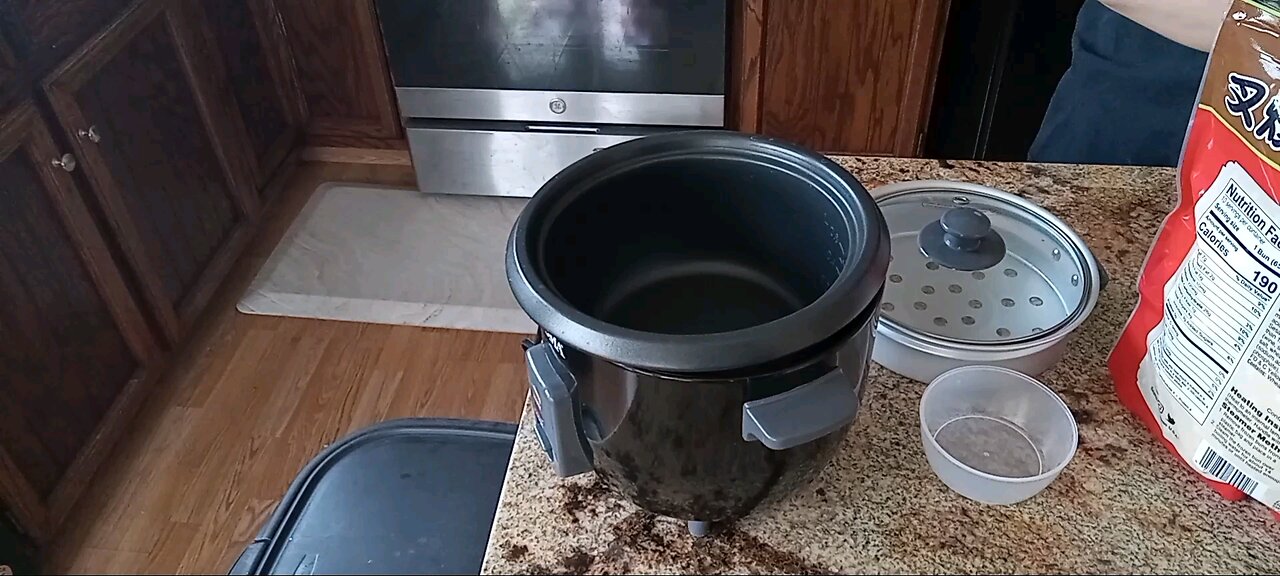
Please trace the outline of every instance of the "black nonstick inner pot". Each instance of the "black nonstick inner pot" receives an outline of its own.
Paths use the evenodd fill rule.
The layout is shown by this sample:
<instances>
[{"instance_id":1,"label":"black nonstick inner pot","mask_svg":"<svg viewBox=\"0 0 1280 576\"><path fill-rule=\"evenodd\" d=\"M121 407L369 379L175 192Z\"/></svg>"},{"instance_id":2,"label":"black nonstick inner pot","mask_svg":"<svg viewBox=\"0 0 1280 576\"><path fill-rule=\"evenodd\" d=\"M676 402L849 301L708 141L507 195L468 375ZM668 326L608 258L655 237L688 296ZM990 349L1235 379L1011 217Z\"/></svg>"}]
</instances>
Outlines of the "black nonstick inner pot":
<instances>
[{"instance_id":1,"label":"black nonstick inner pot","mask_svg":"<svg viewBox=\"0 0 1280 576\"><path fill-rule=\"evenodd\" d=\"M728 132L702 131L651 136L615 146L575 163L546 184L530 202L514 227L508 252L508 276L517 300L543 330L580 350L624 365L661 371L714 372L767 363L811 347L842 330L872 303L883 282L888 262L887 230L871 197L853 177L829 160L780 141Z\"/></svg>"},{"instance_id":2,"label":"black nonstick inner pot","mask_svg":"<svg viewBox=\"0 0 1280 576\"><path fill-rule=\"evenodd\" d=\"M668 334L709 334L746 328L781 318L810 304L831 286L847 259L848 230L811 224L842 221L835 205L816 195L771 193L785 187L790 175L755 163L722 159L676 157L645 163L605 181L576 199L548 226L541 259L550 284L570 305L594 318L629 329Z\"/></svg>"}]
</instances>

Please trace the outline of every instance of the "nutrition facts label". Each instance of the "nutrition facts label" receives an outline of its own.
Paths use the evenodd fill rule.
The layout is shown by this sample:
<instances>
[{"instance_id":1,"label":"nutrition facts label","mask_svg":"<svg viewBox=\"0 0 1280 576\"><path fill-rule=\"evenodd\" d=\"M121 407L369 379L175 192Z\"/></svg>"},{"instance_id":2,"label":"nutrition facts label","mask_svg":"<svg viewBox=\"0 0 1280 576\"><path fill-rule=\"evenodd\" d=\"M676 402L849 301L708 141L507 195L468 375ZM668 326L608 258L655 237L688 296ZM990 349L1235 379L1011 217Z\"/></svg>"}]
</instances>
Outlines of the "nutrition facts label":
<instances>
[{"instance_id":1,"label":"nutrition facts label","mask_svg":"<svg viewBox=\"0 0 1280 576\"><path fill-rule=\"evenodd\" d=\"M1197 214L1197 231L1199 240L1166 292L1166 334L1161 343L1160 359L1169 364L1168 376L1180 381L1174 389L1179 401L1203 424L1228 379L1263 321L1275 304L1280 284L1280 247L1270 243L1265 235L1269 230L1274 235L1280 227L1253 202L1237 181L1228 179L1219 191L1217 201L1201 202L1204 214Z\"/></svg>"},{"instance_id":2,"label":"nutrition facts label","mask_svg":"<svg viewBox=\"0 0 1280 576\"><path fill-rule=\"evenodd\" d=\"M1165 286L1165 317L1149 339L1149 353L1140 376L1157 393L1156 410L1183 456L1203 470L1276 507L1280 489L1280 337L1280 208L1237 163L1227 164L1208 191L1198 200L1195 211L1196 241L1177 272ZM1168 397L1177 402L1178 410L1169 410Z\"/></svg>"}]
</instances>

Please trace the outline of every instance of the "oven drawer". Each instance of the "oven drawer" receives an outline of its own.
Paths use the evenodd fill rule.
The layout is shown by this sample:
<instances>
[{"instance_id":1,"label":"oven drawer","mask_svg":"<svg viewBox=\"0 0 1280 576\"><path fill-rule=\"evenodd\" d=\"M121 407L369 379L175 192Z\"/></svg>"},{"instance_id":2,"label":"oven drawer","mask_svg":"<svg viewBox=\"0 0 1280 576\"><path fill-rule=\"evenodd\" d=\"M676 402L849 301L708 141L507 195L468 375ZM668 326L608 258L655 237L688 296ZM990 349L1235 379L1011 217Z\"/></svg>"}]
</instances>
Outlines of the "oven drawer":
<instances>
[{"instance_id":1,"label":"oven drawer","mask_svg":"<svg viewBox=\"0 0 1280 576\"><path fill-rule=\"evenodd\" d=\"M421 192L497 196L530 197L547 181L565 167L597 150L639 137L640 133L609 134L542 131L520 131L427 127L415 127L411 124L406 131L419 187Z\"/></svg>"},{"instance_id":2,"label":"oven drawer","mask_svg":"<svg viewBox=\"0 0 1280 576\"><path fill-rule=\"evenodd\" d=\"M533 122L559 124L576 123L624 125L723 127L725 116L725 97L721 95L654 93L649 94L590 92L425 88L400 88L396 89L397 102L403 117L422 119Z\"/></svg>"}]
</instances>

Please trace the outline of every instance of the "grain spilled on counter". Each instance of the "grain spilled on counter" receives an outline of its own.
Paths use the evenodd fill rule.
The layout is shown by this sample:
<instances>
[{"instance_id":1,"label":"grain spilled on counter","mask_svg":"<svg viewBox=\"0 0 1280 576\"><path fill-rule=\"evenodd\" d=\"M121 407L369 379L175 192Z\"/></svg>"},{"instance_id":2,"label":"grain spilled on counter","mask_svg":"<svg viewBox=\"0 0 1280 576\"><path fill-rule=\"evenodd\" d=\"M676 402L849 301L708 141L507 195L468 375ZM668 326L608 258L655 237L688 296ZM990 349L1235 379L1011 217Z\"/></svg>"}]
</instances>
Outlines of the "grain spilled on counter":
<instances>
[{"instance_id":1,"label":"grain spilled on counter","mask_svg":"<svg viewBox=\"0 0 1280 576\"><path fill-rule=\"evenodd\" d=\"M594 569L604 573L625 572L632 565L659 566L681 573L773 573L832 574L831 570L808 561L794 553L779 549L731 526L714 528L712 533L702 538L691 538L682 522L664 518L642 511L636 511L611 528L613 540L596 558Z\"/></svg>"},{"instance_id":2,"label":"grain spilled on counter","mask_svg":"<svg viewBox=\"0 0 1280 576\"><path fill-rule=\"evenodd\" d=\"M588 514L598 506L615 507L618 503L616 498L610 490L602 483L597 478L584 484L575 483L564 486L561 492L562 500L561 509L572 524L580 524L580 516Z\"/></svg>"},{"instance_id":3,"label":"grain spilled on counter","mask_svg":"<svg viewBox=\"0 0 1280 576\"><path fill-rule=\"evenodd\" d=\"M504 559L510 562L515 562L519 561L528 555L528 547L522 544L513 545L505 544L502 556Z\"/></svg>"}]
</instances>

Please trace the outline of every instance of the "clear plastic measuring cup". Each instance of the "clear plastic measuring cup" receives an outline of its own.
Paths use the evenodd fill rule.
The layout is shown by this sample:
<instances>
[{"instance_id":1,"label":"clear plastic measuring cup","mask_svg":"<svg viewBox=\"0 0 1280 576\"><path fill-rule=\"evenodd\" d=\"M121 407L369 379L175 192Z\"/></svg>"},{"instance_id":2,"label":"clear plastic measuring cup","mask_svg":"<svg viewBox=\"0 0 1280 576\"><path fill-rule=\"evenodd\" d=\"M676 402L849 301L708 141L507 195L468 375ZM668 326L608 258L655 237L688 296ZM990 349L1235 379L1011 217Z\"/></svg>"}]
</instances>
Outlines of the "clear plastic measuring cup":
<instances>
[{"instance_id":1,"label":"clear plastic measuring cup","mask_svg":"<svg viewBox=\"0 0 1280 576\"><path fill-rule=\"evenodd\" d=\"M924 449L930 467L947 486L965 497L988 504L1013 504L1034 496L1054 480L1074 456L1078 441L1077 425L1069 409L1057 394L1035 379L1015 371L995 366L964 366L941 374L926 388L921 400L921 430Z\"/></svg>"}]
</instances>

